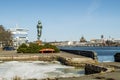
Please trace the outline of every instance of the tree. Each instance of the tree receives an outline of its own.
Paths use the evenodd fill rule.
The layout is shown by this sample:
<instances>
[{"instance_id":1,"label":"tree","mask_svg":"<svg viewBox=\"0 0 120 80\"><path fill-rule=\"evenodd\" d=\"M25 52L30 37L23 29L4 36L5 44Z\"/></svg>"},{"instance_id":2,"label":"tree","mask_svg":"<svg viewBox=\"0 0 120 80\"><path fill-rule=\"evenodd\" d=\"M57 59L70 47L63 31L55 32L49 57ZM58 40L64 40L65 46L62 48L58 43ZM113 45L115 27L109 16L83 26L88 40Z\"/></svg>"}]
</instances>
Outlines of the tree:
<instances>
[{"instance_id":1,"label":"tree","mask_svg":"<svg viewBox=\"0 0 120 80\"><path fill-rule=\"evenodd\" d=\"M2 25L0 25L0 42L2 42L2 44L7 45L7 46L12 45L12 37L11 32L5 30L4 26Z\"/></svg>"},{"instance_id":2,"label":"tree","mask_svg":"<svg viewBox=\"0 0 120 80\"><path fill-rule=\"evenodd\" d=\"M1 33L6 30L4 28L3 25L0 25L0 33Z\"/></svg>"}]
</instances>

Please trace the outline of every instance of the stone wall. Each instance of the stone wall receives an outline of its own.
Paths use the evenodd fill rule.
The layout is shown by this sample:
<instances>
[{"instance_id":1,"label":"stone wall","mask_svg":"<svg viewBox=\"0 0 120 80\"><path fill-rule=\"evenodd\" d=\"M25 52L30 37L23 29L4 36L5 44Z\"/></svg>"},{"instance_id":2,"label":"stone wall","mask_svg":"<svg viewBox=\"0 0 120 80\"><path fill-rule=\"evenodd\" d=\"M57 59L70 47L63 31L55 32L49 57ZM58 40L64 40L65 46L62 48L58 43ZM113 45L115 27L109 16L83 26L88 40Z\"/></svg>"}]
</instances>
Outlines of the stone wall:
<instances>
[{"instance_id":1,"label":"stone wall","mask_svg":"<svg viewBox=\"0 0 120 80\"><path fill-rule=\"evenodd\" d=\"M27 55L29 56L6 56L8 57L4 56L0 56L0 60L3 61L51 61L56 60L56 57L48 56L31 56Z\"/></svg>"},{"instance_id":2,"label":"stone wall","mask_svg":"<svg viewBox=\"0 0 120 80\"><path fill-rule=\"evenodd\" d=\"M91 58L95 60L99 59L97 57L97 53L96 53L93 51L89 51L77 50L69 50L61 49L61 51L69 52L70 53L83 56Z\"/></svg>"},{"instance_id":3,"label":"stone wall","mask_svg":"<svg viewBox=\"0 0 120 80\"><path fill-rule=\"evenodd\" d=\"M120 53L116 53L114 56L115 63L116 62L120 62Z\"/></svg>"},{"instance_id":4,"label":"stone wall","mask_svg":"<svg viewBox=\"0 0 120 80\"><path fill-rule=\"evenodd\" d=\"M106 72L107 70L107 68L96 65L90 64L86 64L85 67L85 73L86 75L90 74L101 73L102 72Z\"/></svg>"},{"instance_id":5,"label":"stone wall","mask_svg":"<svg viewBox=\"0 0 120 80\"><path fill-rule=\"evenodd\" d=\"M87 65L88 63L91 64L95 64L96 62L96 61L90 58L75 58L63 57L59 57L61 56L57 57L57 60L63 64L66 65L71 66L84 68L86 63Z\"/></svg>"}]
</instances>

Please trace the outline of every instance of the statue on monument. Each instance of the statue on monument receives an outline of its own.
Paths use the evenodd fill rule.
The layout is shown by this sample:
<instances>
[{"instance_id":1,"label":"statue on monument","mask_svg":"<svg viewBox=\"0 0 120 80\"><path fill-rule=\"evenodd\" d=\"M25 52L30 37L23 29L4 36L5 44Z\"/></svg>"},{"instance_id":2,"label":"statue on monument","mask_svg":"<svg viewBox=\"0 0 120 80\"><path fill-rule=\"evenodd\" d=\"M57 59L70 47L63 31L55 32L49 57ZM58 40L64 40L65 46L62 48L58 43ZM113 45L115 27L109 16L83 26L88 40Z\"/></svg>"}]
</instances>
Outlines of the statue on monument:
<instances>
[{"instance_id":1,"label":"statue on monument","mask_svg":"<svg viewBox=\"0 0 120 80\"><path fill-rule=\"evenodd\" d=\"M40 21L38 21L37 28L37 38L39 41L42 34L42 25Z\"/></svg>"}]
</instances>

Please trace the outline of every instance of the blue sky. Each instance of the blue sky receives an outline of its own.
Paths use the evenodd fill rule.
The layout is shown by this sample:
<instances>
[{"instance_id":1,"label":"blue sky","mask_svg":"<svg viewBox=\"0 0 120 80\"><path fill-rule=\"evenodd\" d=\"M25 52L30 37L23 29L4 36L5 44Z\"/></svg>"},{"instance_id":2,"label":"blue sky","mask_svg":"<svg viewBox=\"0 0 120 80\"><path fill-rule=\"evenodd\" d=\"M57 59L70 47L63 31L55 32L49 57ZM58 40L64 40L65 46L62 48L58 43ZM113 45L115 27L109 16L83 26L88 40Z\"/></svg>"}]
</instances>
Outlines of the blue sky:
<instances>
[{"instance_id":1,"label":"blue sky","mask_svg":"<svg viewBox=\"0 0 120 80\"><path fill-rule=\"evenodd\" d=\"M37 39L37 35L36 26L39 19L42 23L43 27L41 40L52 41L67 41L65 40L73 41L77 41L79 40L81 36L83 36L88 40L95 38L100 38L101 35L103 35L107 38L110 36L114 38L120 38L120 0L0 0L0 24L5 25L3 26L7 29L14 27L15 27L16 24L20 27L28 29L29 31L28 33L29 41L34 41Z\"/></svg>"}]
</instances>

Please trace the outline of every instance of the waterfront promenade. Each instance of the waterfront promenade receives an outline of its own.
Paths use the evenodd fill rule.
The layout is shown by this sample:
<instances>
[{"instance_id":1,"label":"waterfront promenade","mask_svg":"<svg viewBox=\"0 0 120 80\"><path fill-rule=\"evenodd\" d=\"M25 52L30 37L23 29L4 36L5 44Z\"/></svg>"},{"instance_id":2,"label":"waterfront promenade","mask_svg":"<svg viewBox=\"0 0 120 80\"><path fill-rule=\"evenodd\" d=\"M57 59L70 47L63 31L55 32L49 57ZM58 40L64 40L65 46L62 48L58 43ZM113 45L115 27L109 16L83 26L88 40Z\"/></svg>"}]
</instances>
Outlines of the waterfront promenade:
<instances>
[{"instance_id":1,"label":"waterfront promenade","mask_svg":"<svg viewBox=\"0 0 120 80\"><path fill-rule=\"evenodd\" d=\"M51 57L54 56L58 56L70 58L88 58L83 56L78 55L80 56L72 54L64 52L56 53L23 53L25 54L21 53L17 53L17 51L0 51L0 57L13 57L11 56L15 57L16 55L16 57L29 56L43 56L43 57L47 56Z\"/></svg>"}]
</instances>

